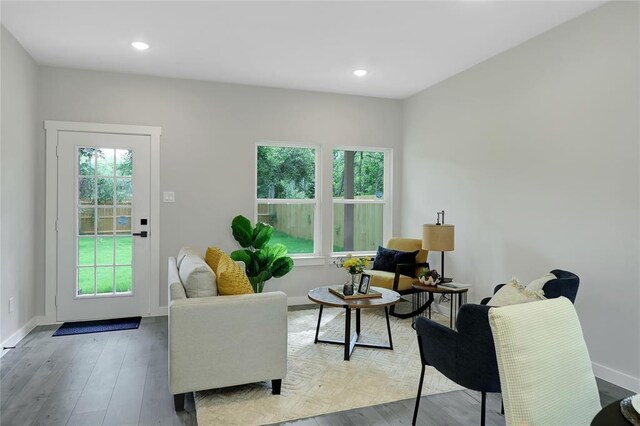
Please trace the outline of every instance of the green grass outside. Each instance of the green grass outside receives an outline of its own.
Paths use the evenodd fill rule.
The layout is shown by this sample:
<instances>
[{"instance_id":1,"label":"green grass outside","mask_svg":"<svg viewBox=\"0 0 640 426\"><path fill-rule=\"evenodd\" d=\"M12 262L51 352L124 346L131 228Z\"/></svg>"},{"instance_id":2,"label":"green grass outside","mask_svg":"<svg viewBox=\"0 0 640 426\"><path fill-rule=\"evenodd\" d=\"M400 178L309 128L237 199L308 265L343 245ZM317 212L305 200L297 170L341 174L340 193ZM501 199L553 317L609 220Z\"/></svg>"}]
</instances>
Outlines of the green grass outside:
<instances>
[{"instance_id":1,"label":"green grass outside","mask_svg":"<svg viewBox=\"0 0 640 426\"><path fill-rule=\"evenodd\" d=\"M116 264L131 264L132 254L132 236L123 236L121 237L95 237L95 251L94 249L94 237L80 238L78 244L78 271L79 295L86 294L94 294L94 285L97 279L97 294L113 293L114 277L115 281L116 292L130 292L132 288L132 273L131 266L116 266L114 272L114 259ZM115 241L115 260L114 257L114 239Z\"/></svg>"},{"instance_id":2,"label":"green grass outside","mask_svg":"<svg viewBox=\"0 0 640 426\"><path fill-rule=\"evenodd\" d=\"M313 240L310 240L294 237L280 231L274 230L271 238L270 243L280 243L285 245L289 254L308 253L314 253L314 245Z\"/></svg>"}]
</instances>

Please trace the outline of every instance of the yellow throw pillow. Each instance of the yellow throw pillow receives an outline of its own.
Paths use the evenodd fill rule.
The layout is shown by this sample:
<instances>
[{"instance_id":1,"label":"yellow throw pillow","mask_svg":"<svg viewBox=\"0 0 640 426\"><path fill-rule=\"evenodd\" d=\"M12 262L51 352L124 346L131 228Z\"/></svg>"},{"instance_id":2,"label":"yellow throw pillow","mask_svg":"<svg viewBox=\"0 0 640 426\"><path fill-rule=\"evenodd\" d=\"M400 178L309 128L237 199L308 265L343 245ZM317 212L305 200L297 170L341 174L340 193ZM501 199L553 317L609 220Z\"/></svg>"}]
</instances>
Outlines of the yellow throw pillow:
<instances>
[{"instance_id":1,"label":"yellow throw pillow","mask_svg":"<svg viewBox=\"0 0 640 426\"><path fill-rule=\"evenodd\" d=\"M221 259L222 255L226 255L222 250L216 247L209 247L206 252L205 256L205 260L208 265L213 271L216 275L218 274L217 270L220 259Z\"/></svg>"},{"instance_id":2,"label":"yellow throw pillow","mask_svg":"<svg viewBox=\"0 0 640 426\"><path fill-rule=\"evenodd\" d=\"M219 295L228 295L253 294L254 292L250 282L244 270L227 255L223 253L217 265L217 285Z\"/></svg>"}]
</instances>

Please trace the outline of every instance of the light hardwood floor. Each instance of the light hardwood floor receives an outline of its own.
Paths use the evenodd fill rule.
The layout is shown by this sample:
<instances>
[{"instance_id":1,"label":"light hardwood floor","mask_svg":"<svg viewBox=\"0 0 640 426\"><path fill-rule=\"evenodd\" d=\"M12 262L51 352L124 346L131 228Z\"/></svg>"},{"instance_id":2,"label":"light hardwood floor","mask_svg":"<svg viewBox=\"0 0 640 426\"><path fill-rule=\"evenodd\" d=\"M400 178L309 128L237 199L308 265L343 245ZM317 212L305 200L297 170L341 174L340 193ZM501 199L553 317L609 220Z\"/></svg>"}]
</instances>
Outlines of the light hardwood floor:
<instances>
[{"instance_id":1,"label":"light hardwood floor","mask_svg":"<svg viewBox=\"0 0 640 426\"><path fill-rule=\"evenodd\" d=\"M173 399L168 390L167 361L167 317L162 317L143 318L138 330L59 337L50 337L57 326L39 326L0 360L0 422L3 426L18 425L196 425L193 395L188 395L184 412L176 413L173 408ZM478 393L469 390L422 397L418 424L441 425L456 425L479 424L480 406ZM415 399L410 399L381 405L331 414L285 423L290 425L410 425ZM630 394L630 392L605 382L598 381L603 405ZM504 418L499 414L500 404L499 395L488 396L488 425L504 425Z\"/></svg>"}]
</instances>

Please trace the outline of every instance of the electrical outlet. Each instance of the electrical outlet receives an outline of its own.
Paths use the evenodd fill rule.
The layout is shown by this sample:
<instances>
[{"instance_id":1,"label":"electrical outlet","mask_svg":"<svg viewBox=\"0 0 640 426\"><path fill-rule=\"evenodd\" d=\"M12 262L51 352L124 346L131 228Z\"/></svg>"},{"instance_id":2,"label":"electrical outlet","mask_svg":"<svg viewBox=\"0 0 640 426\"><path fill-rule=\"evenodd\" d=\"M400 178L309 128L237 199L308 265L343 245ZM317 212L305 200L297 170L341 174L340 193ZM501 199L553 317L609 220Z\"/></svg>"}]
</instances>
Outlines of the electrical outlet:
<instances>
[{"instance_id":1,"label":"electrical outlet","mask_svg":"<svg viewBox=\"0 0 640 426\"><path fill-rule=\"evenodd\" d=\"M10 298L9 299L9 313L12 313L14 309L14 298L12 297Z\"/></svg>"}]
</instances>

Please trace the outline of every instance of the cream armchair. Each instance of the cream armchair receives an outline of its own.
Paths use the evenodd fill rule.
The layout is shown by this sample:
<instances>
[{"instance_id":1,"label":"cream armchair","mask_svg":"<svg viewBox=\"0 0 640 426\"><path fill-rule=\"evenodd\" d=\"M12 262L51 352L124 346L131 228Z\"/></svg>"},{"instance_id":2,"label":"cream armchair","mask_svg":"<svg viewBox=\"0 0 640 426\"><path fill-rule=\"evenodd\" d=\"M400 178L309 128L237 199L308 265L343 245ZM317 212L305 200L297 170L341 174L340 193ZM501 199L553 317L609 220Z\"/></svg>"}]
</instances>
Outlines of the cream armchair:
<instances>
[{"instance_id":1,"label":"cream armchair","mask_svg":"<svg viewBox=\"0 0 640 426\"><path fill-rule=\"evenodd\" d=\"M187 298L179 276L175 257L170 257L168 268L169 294L169 381L170 391L174 396L176 412L184 409L184 393L189 392L272 380L272 394L279 394L282 380L287 373L287 300L284 292L270 292L246 295Z\"/></svg>"}]
</instances>

